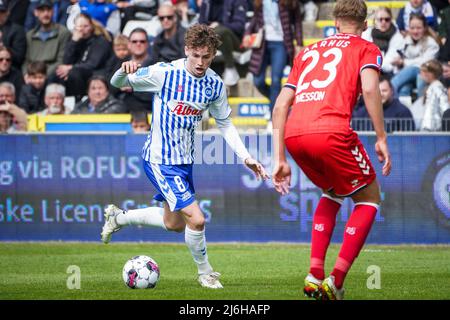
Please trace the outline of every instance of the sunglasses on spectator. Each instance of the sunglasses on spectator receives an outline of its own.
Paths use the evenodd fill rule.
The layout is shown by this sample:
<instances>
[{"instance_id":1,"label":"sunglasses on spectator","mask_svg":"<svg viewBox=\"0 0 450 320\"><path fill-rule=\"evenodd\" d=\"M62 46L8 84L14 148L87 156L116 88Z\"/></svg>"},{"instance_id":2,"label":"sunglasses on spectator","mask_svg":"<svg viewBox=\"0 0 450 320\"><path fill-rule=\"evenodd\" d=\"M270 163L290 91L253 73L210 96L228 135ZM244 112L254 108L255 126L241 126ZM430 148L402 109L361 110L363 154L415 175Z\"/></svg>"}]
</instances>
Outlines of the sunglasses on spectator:
<instances>
[{"instance_id":1,"label":"sunglasses on spectator","mask_svg":"<svg viewBox=\"0 0 450 320\"><path fill-rule=\"evenodd\" d=\"M174 18L174 15L171 15L167 16L160 16L158 17L160 21L164 21L162 20L167 19L170 21Z\"/></svg>"},{"instance_id":2,"label":"sunglasses on spectator","mask_svg":"<svg viewBox=\"0 0 450 320\"><path fill-rule=\"evenodd\" d=\"M383 22L381 21L390 22L391 20L391 18L389 17L383 18L385 17L380 17L382 18L377 18L378 21Z\"/></svg>"},{"instance_id":3,"label":"sunglasses on spectator","mask_svg":"<svg viewBox=\"0 0 450 320\"><path fill-rule=\"evenodd\" d=\"M143 44L147 42L147 40L132 40L130 41L134 44L139 43Z\"/></svg>"},{"instance_id":4,"label":"sunglasses on spectator","mask_svg":"<svg viewBox=\"0 0 450 320\"><path fill-rule=\"evenodd\" d=\"M11 58L0 58L0 62L6 61L7 62L11 62Z\"/></svg>"}]
</instances>

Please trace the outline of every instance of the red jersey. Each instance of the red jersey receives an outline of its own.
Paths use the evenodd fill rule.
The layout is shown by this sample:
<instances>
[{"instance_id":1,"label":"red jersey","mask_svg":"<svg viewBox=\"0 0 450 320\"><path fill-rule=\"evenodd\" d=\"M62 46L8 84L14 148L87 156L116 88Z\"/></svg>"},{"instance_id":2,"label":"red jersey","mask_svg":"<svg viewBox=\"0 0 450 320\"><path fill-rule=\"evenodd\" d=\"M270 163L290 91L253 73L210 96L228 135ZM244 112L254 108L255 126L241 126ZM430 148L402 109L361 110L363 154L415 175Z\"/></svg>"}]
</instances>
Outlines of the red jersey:
<instances>
[{"instance_id":1,"label":"red jersey","mask_svg":"<svg viewBox=\"0 0 450 320\"><path fill-rule=\"evenodd\" d=\"M360 74L363 69L369 67L380 71L382 62L382 56L378 47L374 44L363 39L357 35L340 33L327 38L305 48L295 59L291 72L285 85L296 91L294 101L286 123L285 138L307 134L318 133L347 133L351 132L350 122L353 109L361 92L361 83Z\"/></svg>"}]
</instances>

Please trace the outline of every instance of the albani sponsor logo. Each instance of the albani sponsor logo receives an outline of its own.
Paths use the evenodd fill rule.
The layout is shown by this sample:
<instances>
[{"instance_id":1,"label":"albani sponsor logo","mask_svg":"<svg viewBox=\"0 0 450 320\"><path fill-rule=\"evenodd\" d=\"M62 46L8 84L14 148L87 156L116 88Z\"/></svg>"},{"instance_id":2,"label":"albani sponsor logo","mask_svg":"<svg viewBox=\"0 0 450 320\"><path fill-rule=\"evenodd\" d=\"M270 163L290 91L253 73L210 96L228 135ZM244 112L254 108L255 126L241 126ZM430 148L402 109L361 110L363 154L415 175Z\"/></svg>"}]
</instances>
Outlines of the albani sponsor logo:
<instances>
[{"instance_id":1,"label":"albani sponsor logo","mask_svg":"<svg viewBox=\"0 0 450 320\"><path fill-rule=\"evenodd\" d=\"M182 102L178 102L175 106L171 111L177 115L181 116L200 115L203 113L203 110L198 110L190 106L185 104Z\"/></svg>"}]
</instances>

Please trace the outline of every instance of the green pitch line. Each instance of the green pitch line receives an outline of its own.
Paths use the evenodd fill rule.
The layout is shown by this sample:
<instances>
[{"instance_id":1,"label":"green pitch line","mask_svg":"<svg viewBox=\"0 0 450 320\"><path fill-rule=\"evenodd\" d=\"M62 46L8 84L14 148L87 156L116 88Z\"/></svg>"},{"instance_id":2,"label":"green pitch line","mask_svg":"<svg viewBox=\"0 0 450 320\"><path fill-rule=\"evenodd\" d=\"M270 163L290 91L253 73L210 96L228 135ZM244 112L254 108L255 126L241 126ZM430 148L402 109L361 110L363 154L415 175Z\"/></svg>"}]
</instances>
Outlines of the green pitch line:
<instances>
[{"instance_id":1,"label":"green pitch line","mask_svg":"<svg viewBox=\"0 0 450 320\"><path fill-rule=\"evenodd\" d=\"M0 243L0 299L206 299L223 299L227 300L242 299L305 299L301 292L303 280L308 271L309 257L309 246L288 244L208 244L208 254L213 267L222 274L223 290L211 290L203 288L196 282L196 268L188 250L183 244L163 244L149 243L135 244L113 243L107 245L91 243ZM347 299L450 299L450 246L367 246L353 266L345 284ZM161 270L161 278L155 289L141 290L127 289L122 280L122 267L128 259L136 255L149 255L157 261ZM67 273L69 266L77 266L80 271L80 289L68 289L67 282L74 273ZM339 248L332 245L326 265L326 272L330 272ZM376 278L377 269L380 277Z\"/></svg>"}]
</instances>

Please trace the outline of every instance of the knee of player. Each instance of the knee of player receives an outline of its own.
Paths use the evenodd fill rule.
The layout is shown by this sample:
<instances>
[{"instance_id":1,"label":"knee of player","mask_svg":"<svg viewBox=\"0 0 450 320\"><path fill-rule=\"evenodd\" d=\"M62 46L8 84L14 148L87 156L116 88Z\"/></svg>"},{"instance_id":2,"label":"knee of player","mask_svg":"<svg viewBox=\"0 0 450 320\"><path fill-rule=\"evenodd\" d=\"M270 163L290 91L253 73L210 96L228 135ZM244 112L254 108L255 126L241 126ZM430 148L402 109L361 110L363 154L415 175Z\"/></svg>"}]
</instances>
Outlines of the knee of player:
<instances>
[{"instance_id":1,"label":"knee of player","mask_svg":"<svg viewBox=\"0 0 450 320\"><path fill-rule=\"evenodd\" d=\"M169 231L171 231L179 233L183 232L185 230L186 224L183 222L169 223L171 222L165 222L166 229Z\"/></svg>"},{"instance_id":2,"label":"knee of player","mask_svg":"<svg viewBox=\"0 0 450 320\"><path fill-rule=\"evenodd\" d=\"M197 231L201 231L204 230L205 226L205 220L203 216L202 217L198 217L194 219L190 222L191 228Z\"/></svg>"}]
</instances>

